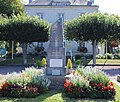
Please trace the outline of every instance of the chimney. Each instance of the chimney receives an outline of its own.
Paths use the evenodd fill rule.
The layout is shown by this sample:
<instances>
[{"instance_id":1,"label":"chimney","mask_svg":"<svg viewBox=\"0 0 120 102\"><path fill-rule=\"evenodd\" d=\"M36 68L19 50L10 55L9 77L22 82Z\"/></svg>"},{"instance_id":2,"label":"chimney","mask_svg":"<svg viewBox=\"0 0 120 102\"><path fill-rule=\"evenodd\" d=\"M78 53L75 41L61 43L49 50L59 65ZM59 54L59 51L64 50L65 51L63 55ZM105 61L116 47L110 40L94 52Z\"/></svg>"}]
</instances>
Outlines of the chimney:
<instances>
[{"instance_id":1,"label":"chimney","mask_svg":"<svg viewBox=\"0 0 120 102\"><path fill-rule=\"evenodd\" d=\"M31 1L33 0L29 0L29 3L33 2Z\"/></svg>"}]
</instances>

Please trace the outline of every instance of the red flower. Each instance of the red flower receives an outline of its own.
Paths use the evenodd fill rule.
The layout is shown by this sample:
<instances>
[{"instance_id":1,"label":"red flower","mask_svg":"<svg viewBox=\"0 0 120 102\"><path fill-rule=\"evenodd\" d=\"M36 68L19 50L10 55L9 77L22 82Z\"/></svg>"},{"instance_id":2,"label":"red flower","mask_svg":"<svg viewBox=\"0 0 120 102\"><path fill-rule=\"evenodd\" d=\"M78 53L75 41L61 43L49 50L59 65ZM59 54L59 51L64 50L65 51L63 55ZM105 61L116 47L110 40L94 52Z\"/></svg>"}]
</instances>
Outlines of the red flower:
<instances>
[{"instance_id":1,"label":"red flower","mask_svg":"<svg viewBox=\"0 0 120 102\"><path fill-rule=\"evenodd\" d=\"M108 88L106 89L111 90L111 87L109 86L106 87Z\"/></svg>"},{"instance_id":2,"label":"red flower","mask_svg":"<svg viewBox=\"0 0 120 102\"><path fill-rule=\"evenodd\" d=\"M64 88L69 87L67 86L71 87L72 86L72 82L71 82L67 79L66 79L64 84Z\"/></svg>"},{"instance_id":3,"label":"red flower","mask_svg":"<svg viewBox=\"0 0 120 102\"><path fill-rule=\"evenodd\" d=\"M110 86L114 86L114 83L113 82L109 82L108 85Z\"/></svg>"},{"instance_id":4,"label":"red flower","mask_svg":"<svg viewBox=\"0 0 120 102\"><path fill-rule=\"evenodd\" d=\"M103 90L104 91L108 90L108 88L106 87L104 87Z\"/></svg>"},{"instance_id":5,"label":"red flower","mask_svg":"<svg viewBox=\"0 0 120 102\"><path fill-rule=\"evenodd\" d=\"M66 78L65 83L69 83L69 80L67 79Z\"/></svg>"},{"instance_id":6,"label":"red flower","mask_svg":"<svg viewBox=\"0 0 120 102\"><path fill-rule=\"evenodd\" d=\"M116 94L116 90L117 89L113 88L115 94Z\"/></svg>"},{"instance_id":7,"label":"red flower","mask_svg":"<svg viewBox=\"0 0 120 102\"><path fill-rule=\"evenodd\" d=\"M102 88L103 84L101 83L97 85L100 86L98 87Z\"/></svg>"},{"instance_id":8,"label":"red flower","mask_svg":"<svg viewBox=\"0 0 120 102\"><path fill-rule=\"evenodd\" d=\"M80 88L76 89L79 91L77 92L81 92L81 89Z\"/></svg>"},{"instance_id":9,"label":"red flower","mask_svg":"<svg viewBox=\"0 0 120 102\"><path fill-rule=\"evenodd\" d=\"M68 84L66 82L64 85L64 88L67 88L68 86Z\"/></svg>"}]
</instances>

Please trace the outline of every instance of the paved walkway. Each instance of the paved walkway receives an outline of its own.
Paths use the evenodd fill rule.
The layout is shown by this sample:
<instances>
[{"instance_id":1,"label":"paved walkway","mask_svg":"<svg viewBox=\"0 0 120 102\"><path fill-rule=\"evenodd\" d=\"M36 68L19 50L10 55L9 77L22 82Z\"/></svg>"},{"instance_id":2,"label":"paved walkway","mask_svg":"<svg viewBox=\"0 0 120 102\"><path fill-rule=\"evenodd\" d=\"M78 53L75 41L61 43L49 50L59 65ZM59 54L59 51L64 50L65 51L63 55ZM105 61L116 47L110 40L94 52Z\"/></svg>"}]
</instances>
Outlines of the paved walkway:
<instances>
[{"instance_id":1,"label":"paved walkway","mask_svg":"<svg viewBox=\"0 0 120 102\"><path fill-rule=\"evenodd\" d=\"M23 66L0 66L0 74L5 75L8 73L18 72L16 73L18 73L22 71L23 70L25 70L25 67Z\"/></svg>"},{"instance_id":2,"label":"paved walkway","mask_svg":"<svg viewBox=\"0 0 120 102\"><path fill-rule=\"evenodd\" d=\"M111 77L117 77L115 76L120 75L120 66L95 66L100 69L101 69L107 74ZM25 69L25 66L0 66L0 74L5 75L8 73L18 72L16 73L18 73Z\"/></svg>"},{"instance_id":3,"label":"paved walkway","mask_svg":"<svg viewBox=\"0 0 120 102\"><path fill-rule=\"evenodd\" d=\"M120 66L95 66L100 69L102 69L108 76L109 74L110 79L118 85L120 86L120 83L118 82L117 81L117 75L120 75ZM0 75L7 75L7 73L11 73L16 72L18 73L22 71L23 70L25 70L25 66L0 66ZM0 80L2 80L1 78Z\"/></svg>"}]
</instances>

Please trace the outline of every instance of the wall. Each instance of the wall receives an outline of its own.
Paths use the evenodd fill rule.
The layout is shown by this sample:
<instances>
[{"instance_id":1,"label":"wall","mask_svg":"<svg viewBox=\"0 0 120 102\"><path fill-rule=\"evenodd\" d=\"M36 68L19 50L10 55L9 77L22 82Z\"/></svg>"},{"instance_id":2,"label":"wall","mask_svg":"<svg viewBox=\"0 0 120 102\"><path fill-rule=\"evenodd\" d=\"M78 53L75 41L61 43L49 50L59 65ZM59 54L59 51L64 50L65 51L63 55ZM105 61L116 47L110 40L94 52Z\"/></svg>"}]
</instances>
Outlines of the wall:
<instances>
[{"instance_id":1,"label":"wall","mask_svg":"<svg viewBox=\"0 0 120 102\"><path fill-rule=\"evenodd\" d=\"M64 21L70 20L81 15L85 13L89 13L98 12L98 6L92 6L82 5L78 5L62 6L27 6L26 4L25 9L25 13L26 11L29 15L34 16L35 16L39 13L42 13L43 15L43 19L47 21L52 24L58 19L58 13L63 13L64 15ZM77 48L78 46L76 42L74 41L70 43L72 47L71 48L67 48L66 51L69 51L69 49L72 49L72 52L77 52ZM90 42L86 42L86 46L88 49L88 53L92 53L92 47ZM49 45L49 42L48 42L44 44L45 48L46 52Z\"/></svg>"}]
</instances>

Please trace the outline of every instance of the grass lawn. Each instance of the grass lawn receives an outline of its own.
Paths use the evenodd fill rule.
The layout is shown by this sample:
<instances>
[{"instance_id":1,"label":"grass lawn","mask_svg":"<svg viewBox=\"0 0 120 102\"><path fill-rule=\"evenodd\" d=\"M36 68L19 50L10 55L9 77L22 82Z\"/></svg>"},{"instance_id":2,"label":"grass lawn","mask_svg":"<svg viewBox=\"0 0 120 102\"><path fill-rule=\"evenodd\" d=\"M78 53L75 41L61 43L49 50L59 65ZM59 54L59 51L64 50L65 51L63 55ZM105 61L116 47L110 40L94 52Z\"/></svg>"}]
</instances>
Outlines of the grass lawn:
<instances>
[{"instance_id":1,"label":"grass lawn","mask_svg":"<svg viewBox=\"0 0 120 102\"><path fill-rule=\"evenodd\" d=\"M120 59L106 59L108 60L104 59L96 59L96 64L105 64L116 65L114 64L120 65ZM94 60L92 60L87 64L92 64L93 62L92 61Z\"/></svg>"},{"instance_id":2,"label":"grass lawn","mask_svg":"<svg viewBox=\"0 0 120 102\"><path fill-rule=\"evenodd\" d=\"M13 61L10 57L6 58L6 60L0 62L0 65L22 65L22 59L23 61L22 56L18 57L14 57ZM39 56L32 56L28 55L27 58L28 64L34 64L33 57L37 62L37 60L41 60L41 57Z\"/></svg>"},{"instance_id":3,"label":"grass lawn","mask_svg":"<svg viewBox=\"0 0 120 102\"><path fill-rule=\"evenodd\" d=\"M73 99L65 97L63 93L62 95L62 91L50 91L47 93L43 95L39 96L36 98L13 98L15 99L9 98L11 99L4 98L0 98L0 102L112 102L110 101L115 102L120 102L120 87L116 84L115 83L115 87L117 90L116 99L114 100L106 100L102 99L102 100L97 99L93 100L85 99L75 99L71 98Z\"/></svg>"}]
</instances>

